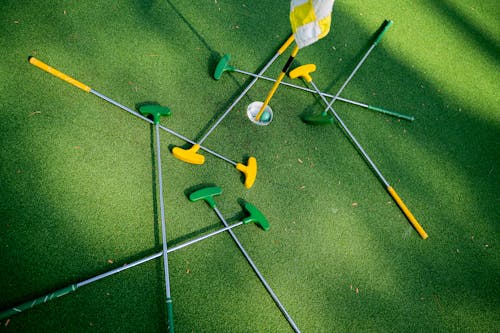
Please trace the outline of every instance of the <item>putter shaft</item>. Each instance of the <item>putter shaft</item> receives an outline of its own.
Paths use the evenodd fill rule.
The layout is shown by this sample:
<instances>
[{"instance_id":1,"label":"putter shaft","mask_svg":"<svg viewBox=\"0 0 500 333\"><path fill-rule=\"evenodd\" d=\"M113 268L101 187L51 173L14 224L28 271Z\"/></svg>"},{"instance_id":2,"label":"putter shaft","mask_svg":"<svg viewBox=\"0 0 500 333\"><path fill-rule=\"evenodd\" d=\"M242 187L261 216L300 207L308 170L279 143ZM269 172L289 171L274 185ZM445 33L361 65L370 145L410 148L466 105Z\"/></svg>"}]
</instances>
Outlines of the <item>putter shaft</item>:
<instances>
[{"instance_id":1,"label":"putter shaft","mask_svg":"<svg viewBox=\"0 0 500 333\"><path fill-rule=\"evenodd\" d=\"M198 142L200 146L227 115L239 102L253 86L257 81L258 78L254 78L228 108L219 118L216 122ZM274 62L289 46L293 42L294 38L293 33L276 53L266 64L259 72L258 75L262 75Z\"/></svg>"},{"instance_id":2,"label":"putter shaft","mask_svg":"<svg viewBox=\"0 0 500 333\"><path fill-rule=\"evenodd\" d=\"M264 286L287 320L296 333L300 333L299 329L285 308L282 304L277 296L272 289L256 266L251 258L246 251L241 243L232 230L227 230L248 262L258 277L261 282ZM214 204L213 208L219 218L226 227L229 225L222 215L218 208Z\"/></svg>"},{"instance_id":3,"label":"putter shaft","mask_svg":"<svg viewBox=\"0 0 500 333\"><path fill-rule=\"evenodd\" d=\"M359 106L367 109L385 114L410 121L414 121L416 119L412 116L410 116L400 113L384 109L385 108L378 107L355 101L345 98L337 96L337 100L347 103ZM306 87L293 84L282 80L279 84L290 87L315 94L316 94L331 98L335 98L335 95L330 94L322 92L318 92L312 89ZM232 71L272 82L276 82L276 79L271 78L235 68L232 68Z\"/></svg>"},{"instance_id":4,"label":"putter shaft","mask_svg":"<svg viewBox=\"0 0 500 333\"><path fill-rule=\"evenodd\" d=\"M163 255L163 251L161 251L156 253L122 266L82 281L57 290L48 294L10 308L0 312L0 320L2 320L49 301L63 296L75 291L82 287L123 271L150 261L160 257ZM244 224L242 220L231 225L183 243L173 247L168 248L167 252L170 253L191 245L216 235L232 229Z\"/></svg>"},{"instance_id":5,"label":"putter shaft","mask_svg":"<svg viewBox=\"0 0 500 333\"><path fill-rule=\"evenodd\" d=\"M355 137L354 136L342 120L328 102L325 97L321 95L321 97L327 105L327 110L331 112L334 116L337 121L348 136L350 140L354 143L359 152L360 152L371 168L376 174L380 180L385 186L387 190L391 196L396 202L403 212L415 229L423 239L428 238L428 235L395 191L382 174L378 168ZM310 83L319 94L319 90L320 91L311 79Z\"/></svg>"},{"instance_id":6,"label":"putter shaft","mask_svg":"<svg viewBox=\"0 0 500 333\"><path fill-rule=\"evenodd\" d=\"M165 212L163 194L162 166L161 159L160 138L159 129L159 125L157 122L155 125L156 146L157 164L157 170L158 178L160 210L161 219L162 235L163 255L164 271L166 294L167 318L167 323L168 329L170 333L174 333L173 307L171 295L170 284L169 270L168 261L168 251L165 216Z\"/></svg>"},{"instance_id":7,"label":"putter shaft","mask_svg":"<svg viewBox=\"0 0 500 333\"><path fill-rule=\"evenodd\" d=\"M100 98L145 121L151 124L154 124L154 122L146 117L144 117L140 114L129 108L100 93L96 91L90 87L78 81L67 75L35 58L36 57L29 57L29 62L33 65L74 86L86 92L91 93ZM180 134L174 131L163 126L160 126L160 128L188 143L194 144L195 142ZM205 147L201 146L200 148L213 155L235 166L237 165L237 163Z\"/></svg>"}]
</instances>

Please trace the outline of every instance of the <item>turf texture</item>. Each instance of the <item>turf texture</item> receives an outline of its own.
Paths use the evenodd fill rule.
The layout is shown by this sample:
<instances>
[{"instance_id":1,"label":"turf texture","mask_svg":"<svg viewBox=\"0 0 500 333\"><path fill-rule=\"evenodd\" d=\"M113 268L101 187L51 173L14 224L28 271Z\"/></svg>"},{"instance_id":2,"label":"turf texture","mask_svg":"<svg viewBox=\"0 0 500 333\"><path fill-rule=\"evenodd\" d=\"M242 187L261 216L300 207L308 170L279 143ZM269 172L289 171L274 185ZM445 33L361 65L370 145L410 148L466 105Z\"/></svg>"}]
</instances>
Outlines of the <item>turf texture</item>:
<instances>
[{"instance_id":1,"label":"turf texture","mask_svg":"<svg viewBox=\"0 0 500 333\"><path fill-rule=\"evenodd\" d=\"M321 112L323 103L312 95L281 86L270 104L275 114L270 127L255 127L246 117L246 105L264 99L271 85L260 80L203 144L237 162L254 155L260 165L256 183L250 190L244 188L240 173L231 165L207 154L204 166L188 165L174 158L168 150L184 142L162 131L164 189L169 247L223 226L206 204L188 202L187 193L201 185L216 185L224 188L216 203L230 223L242 218L239 199L247 200L263 211L272 226L267 233L250 224L234 231L302 332L498 332L500 325L499 187L500 131L498 90L500 38L498 31L500 7L496 1L353 1L336 1L330 35L299 52L297 64L315 63L319 69L312 76L319 89L334 94L370 45L385 18L395 22L340 96L414 116L415 122L400 120L340 102L333 104L337 112L430 236L422 241L338 125L316 127L303 124L298 117L305 112ZM153 128L137 118L28 64L31 55L87 84L95 90L133 109L142 102L156 102L169 107L174 113L161 124L198 140L250 81L247 76L226 73L219 82L210 77L219 58L230 52L233 66L256 73L290 34L288 1L231 1L227 0L177 1L60 1L42 2L3 0L0 13L0 94L0 310L128 263L161 250L155 167ZM176 332L291 332L291 328L226 233L168 255ZM0 322L1 332L157 332L166 330L163 269L159 259L106 279ZM265 74L276 78L290 52L286 52Z\"/></svg>"}]
</instances>

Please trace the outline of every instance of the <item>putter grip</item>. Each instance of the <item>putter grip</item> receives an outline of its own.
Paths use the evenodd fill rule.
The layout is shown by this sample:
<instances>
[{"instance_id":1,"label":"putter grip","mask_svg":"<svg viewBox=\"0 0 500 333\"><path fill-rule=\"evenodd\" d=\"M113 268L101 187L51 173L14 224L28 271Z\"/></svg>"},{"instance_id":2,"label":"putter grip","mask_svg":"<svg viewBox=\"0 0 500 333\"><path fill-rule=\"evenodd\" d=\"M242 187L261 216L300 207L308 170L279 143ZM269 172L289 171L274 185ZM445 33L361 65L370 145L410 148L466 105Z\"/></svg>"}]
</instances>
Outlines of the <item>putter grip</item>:
<instances>
[{"instance_id":1,"label":"putter grip","mask_svg":"<svg viewBox=\"0 0 500 333\"><path fill-rule=\"evenodd\" d=\"M428 238L427 234L413 215L406 206L402 200L396 192L391 186L388 186L387 189L390 194L408 219L412 225L419 234L424 240Z\"/></svg>"},{"instance_id":2,"label":"putter grip","mask_svg":"<svg viewBox=\"0 0 500 333\"><path fill-rule=\"evenodd\" d=\"M71 285L71 286L63 288L51 293L33 300L24 303L4 311L0 312L0 321L11 316L17 314L26 310L34 307L37 305L45 303L55 298L63 296L76 290L77 288L76 284Z\"/></svg>"},{"instance_id":3,"label":"putter grip","mask_svg":"<svg viewBox=\"0 0 500 333\"><path fill-rule=\"evenodd\" d=\"M410 116L395 112L384 109L379 107L368 105L367 107L368 109L392 116L410 121L414 121L416 119L412 116Z\"/></svg>"},{"instance_id":4,"label":"putter grip","mask_svg":"<svg viewBox=\"0 0 500 333\"><path fill-rule=\"evenodd\" d=\"M168 332L170 333L174 333L174 326L173 307L172 299L167 297L166 305L167 303L167 318Z\"/></svg>"},{"instance_id":5,"label":"putter grip","mask_svg":"<svg viewBox=\"0 0 500 333\"><path fill-rule=\"evenodd\" d=\"M87 92L91 92L91 88L84 84L61 72L54 68L49 66L41 61L33 57L29 57L29 62L33 65L69 83Z\"/></svg>"},{"instance_id":6,"label":"putter grip","mask_svg":"<svg viewBox=\"0 0 500 333\"><path fill-rule=\"evenodd\" d=\"M374 43L376 45L378 44L387 30L392 26L393 22L392 20L387 21L387 20L383 23L385 23L385 25L382 30L381 30Z\"/></svg>"}]
</instances>

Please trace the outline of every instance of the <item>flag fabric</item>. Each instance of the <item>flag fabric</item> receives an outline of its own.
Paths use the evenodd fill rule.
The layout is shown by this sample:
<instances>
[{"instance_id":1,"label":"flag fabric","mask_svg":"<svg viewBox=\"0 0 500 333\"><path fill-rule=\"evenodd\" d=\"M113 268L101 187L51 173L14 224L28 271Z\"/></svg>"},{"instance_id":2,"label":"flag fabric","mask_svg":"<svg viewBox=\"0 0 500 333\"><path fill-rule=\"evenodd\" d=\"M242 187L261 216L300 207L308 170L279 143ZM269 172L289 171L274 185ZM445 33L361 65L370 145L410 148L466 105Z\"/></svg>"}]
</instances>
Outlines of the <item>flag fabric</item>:
<instances>
[{"instance_id":1,"label":"flag fabric","mask_svg":"<svg viewBox=\"0 0 500 333\"><path fill-rule=\"evenodd\" d=\"M307 46L326 36L330 30L331 20L331 14L334 0L291 0L290 11L290 22L297 46L300 48Z\"/></svg>"}]
</instances>

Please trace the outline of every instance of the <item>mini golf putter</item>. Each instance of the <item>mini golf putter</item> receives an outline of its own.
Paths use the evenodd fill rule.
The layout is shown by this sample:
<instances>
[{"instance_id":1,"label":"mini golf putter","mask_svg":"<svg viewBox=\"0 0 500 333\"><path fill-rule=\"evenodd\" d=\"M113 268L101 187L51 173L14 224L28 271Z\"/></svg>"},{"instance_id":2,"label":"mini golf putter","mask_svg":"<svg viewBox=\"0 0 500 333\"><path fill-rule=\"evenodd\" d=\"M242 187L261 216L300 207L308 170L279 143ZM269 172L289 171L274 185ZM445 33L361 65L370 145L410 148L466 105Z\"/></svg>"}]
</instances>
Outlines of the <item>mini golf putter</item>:
<instances>
[{"instance_id":1,"label":"mini golf putter","mask_svg":"<svg viewBox=\"0 0 500 333\"><path fill-rule=\"evenodd\" d=\"M335 111L332 106L336 99L335 97L329 104L324 96L320 94L321 98L327 106L326 110L332 113L340 127L341 127L372 170L374 171L377 177L384 185L386 189L413 227L424 240L428 238L428 235L392 187L385 178L372 160L339 116ZM381 35L379 36L364 57L358 64L356 68L337 93L336 96L338 96L359 68L373 48L379 42ZM308 81L319 94L320 91L313 81L311 76L307 74ZM381 33L382 35L392 23L389 21L385 26Z\"/></svg>"},{"instance_id":2,"label":"mini golf putter","mask_svg":"<svg viewBox=\"0 0 500 333\"><path fill-rule=\"evenodd\" d=\"M108 97L100 93L86 85L52 67L33 57L29 57L28 60L30 64L86 92L90 93L111 104L151 124L155 124L152 120ZM202 149L214 156L221 159L237 168L240 171L244 169L246 178L245 183L246 188L250 188L255 180L256 177L257 167L256 161L249 161L247 166L241 163L238 163L206 147L202 146L198 143L197 149ZM174 131L166 127L160 125L159 128L180 139L188 143L195 145L195 142L177 132ZM286 46L285 44L282 48Z\"/></svg>"},{"instance_id":3,"label":"mini golf putter","mask_svg":"<svg viewBox=\"0 0 500 333\"><path fill-rule=\"evenodd\" d=\"M163 251L161 251L132 262L127 263L119 267L97 275L87 279L52 292L40 297L30 300L7 309L0 312L0 321L30 309L34 307L48 302L55 299L59 298L76 291L80 288L121 272L158 258L163 256ZM167 248L170 255L170 253L189 246L229 230L231 230L243 224L243 222L239 222L204 235L172 247Z\"/></svg>"},{"instance_id":4,"label":"mini golf putter","mask_svg":"<svg viewBox=\"0 0 500 333\"><path fill-rule=\"evenodd\" d=\"M294 330L296 332L300 333L300 331L293 319L289 314L273 290L257 267L232 230L228 230L228 232L251 267L263 285L290 325ZM218 187L208 187L194 192L189 195L189 199L192 201L197 201L201 199L207 202L217 215L223 224L227 227L228 223L222 215L216 205L214 198L214 196L222 194L222 189ZM241 222L246 223L255 222L265 230L269 230L269 223L263 214L254 206L247 202L245 202L243 209L250 214Z\"/></svg>"},{"instance_id":5,"label":"mini golf putter","mask_svg":"<svg viewBox=\"0 0 500 333\"><path fill-rule=\"evenodd\" d=\"M201 145L206 139L227 115L239 102L246 94L256 82L258 78L254 78L233 102L198 142L194 143L192 147L188 149L183 149L179 147L174 147L171 152L174 156L182 161L193 164L203 164L205 159L202 155L197 153ZM285 41L275 54L264 66L257 75L262 75L272 64L291 44L295 40L292 33L289 38ZM254 184L249 180L245 181L245 185L248 189ZM256 170L248 170L251 168L242 168L251 172ZM235 165L240 171L241 166Z\"/></svg>"},{"instance_id":6,"label":"mini golf putter","mask_svg":"<svg viewBox=\"0 0 500 333\"><path fill-rule=\"evenodd\" d=\"M305 123L315 125L324 125L333 124L334 120L333 116L329 113L327 109L318 114L309 114L301 116L301 118ZM290 71L288 75L291 79L295 79L301 77L307 82L311 84L312 80L310 73L316 71L316 66L313 64L307 64L298 67Z\"/></svg>"},{"instance_id":7,"label":"mini golf putter","mask_svg":"<svg viewBox=\"0 0 500 333\"><path fill-rule=\"evenodd\" d=\"M244 224L247 224L253 222L260 226L264 231L268 231L270 227L268 220L266 218L255 206L248 202L244 202L243 209L249 214L240 221ZM207 187L202 189L201 189L194 192L189 195L189 201L195 202L201 200L203 200L214 210L217 206L213 197L222 194L222 189L219 187Z\"/></svg>"},{"instance_id":8,"label":"mini golf putter","mask_svg":"<svg viewBox=\"0 0 500 333\"><path fill-rule=\"evenodd\" d=\"M256 74L246 71L237 68L228 64L228 63L231 58L229 54L225 54L219 61L216 67L214 74L214 79L219 80L224 72L235 72L252 77L272 82L276 82L276 79L273 79L266 76ZM406 115L401 113L388 110L387 109L363 103L338 96L337 95L337 100L346 103L351 104L373 111L401 119L409 121L413 121L416 119L412 116ZM297 85L287 82L282 81L280 84L285 86L315 94L319 94L315 90L302 86ZM330 98L335 98L335 96L321 91L321 95Z\"/></svg>"},{"instance_id":9,"label":"mini golf putter","mask_svg":"<svg viewBox=\"0 0 500 333\"><path fill-rule=\"evenodd\" d=\"M170 278L168 260L168 252L167 241L166 226L164 210L163 187L161 161L161 152L160 141L159 124L161 116L170 116L171 112L169 108L154 104L148 104L140 106L139 109L140 113L144 116L153 116L153 121L155 126L156 147L157 169L158 187L161 221L161 229L162 235L164 270L166 298L166 308L167 312L166 316L167 322L167 328L169 333L174 333L174 322L173 303L170 288Z\"/></svg>"}]
</instances>

